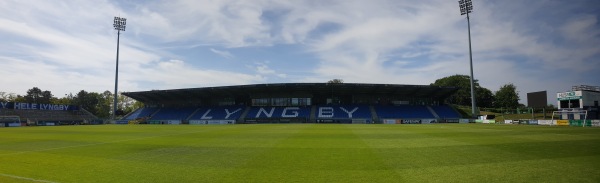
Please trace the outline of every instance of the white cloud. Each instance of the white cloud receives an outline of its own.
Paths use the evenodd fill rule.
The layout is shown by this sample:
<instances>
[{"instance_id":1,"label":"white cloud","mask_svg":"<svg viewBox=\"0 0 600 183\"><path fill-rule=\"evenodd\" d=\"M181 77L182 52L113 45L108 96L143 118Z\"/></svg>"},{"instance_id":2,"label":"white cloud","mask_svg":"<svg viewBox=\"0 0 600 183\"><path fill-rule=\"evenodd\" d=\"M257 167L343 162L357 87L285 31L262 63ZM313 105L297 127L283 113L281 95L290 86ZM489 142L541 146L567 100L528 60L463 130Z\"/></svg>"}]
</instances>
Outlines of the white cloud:
<instances>
[{"instance_id":1,"label":"white cloud","mask_svg":"<svg viewBox=\"0 0 600 183\"><path fill-rule=\"evenodd\" d=\"M230 52L226 51L223 51L212 48L210 48L210 51L222 57L229 59L234 58L234 54L233 56Z\"/></svg>"},{"instance_id":2,"label":"white cloud","mask_svg":"<svg viewBox=\"0 0 600 183\"><path fill-rule=\"evenodd\" d=\"M217 1L205 1L179 0L177 1L167 1L151 3L141 8L141 11L130 14L137 22L131 24L135 32L141 34L145 34L157 37L167 42L186 40L205 42L222 45L228 47L240 47L256 45L267 45L271 44L269 32L269 26L265 24L261 18L265 2L259 1L235 1L231 0Z\"/></svg>"},{"instance_id":3,"label":"white cloud","mask_svg":"<svg viewBox=\"0 0 600 183\"><path fill-rule=\"evenodd\" d=\"M122 79L133 83L140 82L149 82L153 83L164 88L201 87L199 86L214 86L236 84L257 83L263 80L260 76L224 71L198 69L180 60L170 60L166 61L161 61L153 63L151 67L140 67L138 66L130 68L129 73Z\"/></svg>"},{"instance_id":4,"label":"white cloud","mask_svg":"<svg viewBox=\"0 0 600 183\"><path fill-rule=\"evenodd\" d=\"M560 29L564 35L564 37L570 40L580 42L587 42L590 40L598 40L600 35L600 31L595 28L595 25L597 28L598 21L596 16L590 16L586 16L571 20L561 27Z\"/></svg>"},{"instance_id":5,"label":"white cloud","mask_svg":"<svg viewBox=\"0 0 600 183\"><path fill-rule=\"evenodd\" d=\"M13 86L10 92L21 93L34 86L57 93L76 92L82 89L94 91L112 90L114 79L116 40L117 36L112 27L112 16L128 17L128 29L121 35L120 56L120 88L127 91L269 82L293 82L297 81L322 82L335 78L350 82L395 83L400 84L428 84L439 78L451 75L469 73L466 16L460 16L456 1L435 0L417 1L379 0L370 1L350 0L317 1L233 0L210 1L177 0L148 2L102 1L47 2L43 1L2 1L0 12L0 70L5 79L0 84ZM475 1L475 12L471 18L475 78L484 86L494 91L505 83L515 83L520 91L562 90L578 84L600 85L597 74L591 71L600 67L600 49L600 30L596 14L591 11L580 11L575 15L570 13L587 8L586 1L564 6L562 1L546 1L521 7L513 2ZM304 65L295 65L288 58L299 60L317 60ZM214 54L227 58L225 62L212 62ZM256 60L270 60L270 62L256 62ZM551 7L563 7L557 11ZM280 55L285 52L295 55ZM300 50L289 51L290 47Z\"/></svg>"},{"instance_id":6,"label":"white cloud","mask_svg":"<svg viewBox=\"0 0 600 183\"><path fill-rule=\"evenodd\" d=\"M278 73L274 70L270 68L267 64L269 64L269 62L257 62L253 67L253 68L256 72L257 73L263 77L267 78L272 75L281 78L286 78L287 76L287 75L282 73Z\"/></svg>"}]
</instances>

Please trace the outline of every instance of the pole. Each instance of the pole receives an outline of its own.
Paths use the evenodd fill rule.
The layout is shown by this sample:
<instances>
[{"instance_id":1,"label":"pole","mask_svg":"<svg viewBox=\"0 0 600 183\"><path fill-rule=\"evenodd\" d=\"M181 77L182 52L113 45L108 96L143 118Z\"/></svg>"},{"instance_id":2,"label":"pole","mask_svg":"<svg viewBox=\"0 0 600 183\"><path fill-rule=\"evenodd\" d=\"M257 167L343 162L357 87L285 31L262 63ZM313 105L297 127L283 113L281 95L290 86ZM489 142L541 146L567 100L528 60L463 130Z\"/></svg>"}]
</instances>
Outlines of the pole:
<instances>
[{"instance_id":1,"label":"pole","mask_svg":"<svg viewBox=\"0 0 600 183\"><path fill-rule=\"evenodd\" d=\"M467 15L468 27L469 45L470 63L470 81L471 89L472 113L472 117L475 118L477 117L475 109L476 108L476 104L474 88L474 81L473 70L472 51L471 44L470 25L470 20L468 10L466 14Z\"/></svg>"},{"instance_id":2,"label":"pole","mask_svg":"<svg viewBox=\"0 0 600 183\"><path fill-rule=\"evenodd\" d=\"M120 34L120 30L118 30L117 50L116 59L116 63L115 80L115 86L114 99L113 108L113 112L112 116L113 120L116 120L117 102L118 77L119 56L119 48Z\"/></svg>"}]
</instances>

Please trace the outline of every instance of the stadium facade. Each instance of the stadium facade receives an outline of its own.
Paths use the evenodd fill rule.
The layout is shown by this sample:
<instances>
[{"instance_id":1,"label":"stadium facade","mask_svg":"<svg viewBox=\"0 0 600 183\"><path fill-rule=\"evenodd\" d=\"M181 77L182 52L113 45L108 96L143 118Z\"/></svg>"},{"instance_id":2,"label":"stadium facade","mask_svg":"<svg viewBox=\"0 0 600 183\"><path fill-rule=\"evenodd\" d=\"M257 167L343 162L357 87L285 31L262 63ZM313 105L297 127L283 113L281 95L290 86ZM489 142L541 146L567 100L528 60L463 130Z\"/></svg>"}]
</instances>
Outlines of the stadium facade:
<instances>
[{"instance_id":1,"label":"stadium facade","mask_svg":"<svg viewBox=\"0 0 600 183\"><path fill-rule=\"evenodd\" d=\"M45 126L63 125L82 124L101 124L103 120L100 120L95 116L89 112L77 106L70 105L50 104L31 103L19 102L0 102L0 127L26 126L30 125Z\"/></svg>"},{"instance_id":2,"label":"stadium facade","mask_svg":"<svg viewBox=\"0 0 600 183\"><path fill-rule=\"evenodd\" d=\"M581 85L579 86L573 86L571 91L565 92L561 92L557 93L557 104L559 111L558 111L560 119L571 119L569 120L577 119L575 120L584 119L600 119L600 108L599 104L600 98L600 87L596 86Z\"/></svg>"},{"instance_id":3,"label":"stadium facade","mask_svg":"<svg viewBox=\"0 0 600 183\"><path fill-rule=\"evenodd\" d=\"M454 109L444 103L445 99L457 91L458 87L445 87L422 85L372 84L348 83L282 83L278 84L263 84L230 86L132 92L127 92L123 94L145 104L145 108L138 109L116 123L185 124L221 124L246 123L412 123L460 122L461 115Z\"/></svg>"}]
</instances>

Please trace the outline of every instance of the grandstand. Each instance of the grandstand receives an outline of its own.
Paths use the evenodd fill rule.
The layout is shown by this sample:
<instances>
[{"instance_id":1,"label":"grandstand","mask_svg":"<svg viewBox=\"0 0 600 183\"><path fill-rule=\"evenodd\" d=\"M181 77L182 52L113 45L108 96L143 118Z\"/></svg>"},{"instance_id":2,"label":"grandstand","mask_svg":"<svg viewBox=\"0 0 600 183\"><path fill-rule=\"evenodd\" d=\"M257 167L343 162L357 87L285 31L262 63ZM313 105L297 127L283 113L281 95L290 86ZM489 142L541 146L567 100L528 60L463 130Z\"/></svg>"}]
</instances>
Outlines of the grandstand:
<instances>
[{"instance_id":1,"label":"grandstand","mask_svg":"<svg viewBox=\"0 0 600 183\"><path fill-rule=\"evenodd\" d=\"M8 119L13 119L18 118L18 122L10 122L13 123L19 123L19 126L34 125L46 126L78 124L90 124L101 123L96 116L76 106L64 105L40 104L27 103L9 102L4 102L0 107L0 118L14 117ZM6 122L0 121L1 125L7 126ZM12 124L12 126L18 126L15 124Z\"/></svg>"},{"instance_id":2,"label":"grandstand","mask_svg":"<svg viewBox=\"0 0 600 183\"><path fill-rule=\"evenodd\" d=\"M457 122L461 117L455 109L444 103L446 98L456 92L459 88L421 85L368 84L350 83L329 84L325 83L284 83L282 84L262 84L166 90L158 90L135 92L127 92L123 94L145 104L145 107L138 109L127 115L121 120L116 120L117 124L145 123L150 124L223 124L246 123L371 123L383 123L390 120L410 123L433 122Z\"/></svg>"}]
</instances>

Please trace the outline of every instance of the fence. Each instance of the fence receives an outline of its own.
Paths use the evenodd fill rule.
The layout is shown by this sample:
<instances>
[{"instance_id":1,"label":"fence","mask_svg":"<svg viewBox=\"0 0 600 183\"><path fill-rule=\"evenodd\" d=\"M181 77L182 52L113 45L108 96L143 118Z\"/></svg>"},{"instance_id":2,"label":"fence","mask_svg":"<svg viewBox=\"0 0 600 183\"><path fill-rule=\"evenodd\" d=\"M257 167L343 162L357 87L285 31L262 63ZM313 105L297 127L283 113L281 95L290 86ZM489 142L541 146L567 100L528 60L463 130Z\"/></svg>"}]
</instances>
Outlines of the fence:
<instances>
[{"instance_id":1,"label":"fence","mask_svg":"<svg viewBox=\"0 0 600 183\"><path fill-rule=\"evenodd\" d=\"M541 125L560 126L564 126L585 127L600 127L600 120L532 120L528 119L526 120L505 120L504 123L507 124L511 124L532 125Z\"/></svg>"}]
</instances>

